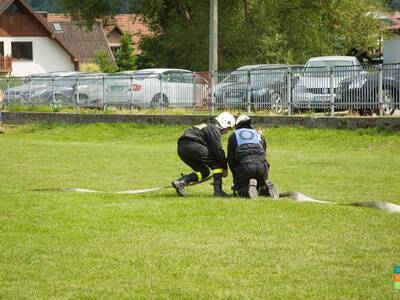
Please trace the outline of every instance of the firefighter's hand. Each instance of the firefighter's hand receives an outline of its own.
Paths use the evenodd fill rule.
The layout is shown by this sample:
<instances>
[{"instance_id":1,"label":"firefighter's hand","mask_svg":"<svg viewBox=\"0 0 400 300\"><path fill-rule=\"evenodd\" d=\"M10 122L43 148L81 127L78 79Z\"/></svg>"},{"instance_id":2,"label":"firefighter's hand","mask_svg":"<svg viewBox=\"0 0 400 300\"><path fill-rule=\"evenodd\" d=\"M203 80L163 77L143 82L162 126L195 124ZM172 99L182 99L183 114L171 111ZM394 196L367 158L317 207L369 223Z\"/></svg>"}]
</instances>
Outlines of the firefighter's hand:
<instances>
[{"instance_id":1,"label":"firefighter's hand","mask_svg":"<svg viewBox=\"0 0 400 300\"><path fill-rule=\"evenodd\" d=\"M228 169L224 169L222 173L222 177L227 177L228 175Z\"/></svg>"}]
</instances>

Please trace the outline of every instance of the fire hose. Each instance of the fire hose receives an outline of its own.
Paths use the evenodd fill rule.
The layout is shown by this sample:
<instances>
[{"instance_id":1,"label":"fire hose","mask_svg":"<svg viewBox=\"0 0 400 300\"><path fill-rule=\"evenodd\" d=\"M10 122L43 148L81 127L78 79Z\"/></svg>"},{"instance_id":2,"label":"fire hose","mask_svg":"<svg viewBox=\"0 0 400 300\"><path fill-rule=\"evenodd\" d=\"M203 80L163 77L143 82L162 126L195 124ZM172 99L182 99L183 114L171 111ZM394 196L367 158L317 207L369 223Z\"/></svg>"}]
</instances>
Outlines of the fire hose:
<instances>
[{"instance_id":1,"label":"fire hose","mask_svg":"<svg viewBox=\"0 0 400 300\"><path fill-rule=\"evenodd\" d=\"M400 205L395 204L388 202L378 200L370 201L364 201L348 203L340 203L322 200L318 200L311 197L303 194L299 192L292 191L290 192L284 192L280 193L278 199L273 199L273 201L278 201L283 200L286 198L291 199L297 202L309 202L321 204L326 204L346 206L366 207L373 208L389 212L400 213ZM143 189L130 190L111 192L79 188L62 188L40 189L36 189L36 191L68 191L84 193L93 193L116 194L128 194L130 195L148 193L157 191L173 187L170 185L156 187ZM189 186L198 184L207 181L212 177L209 177L199 182L195 182L187 185Z\"/></svg>"}]
</instances>

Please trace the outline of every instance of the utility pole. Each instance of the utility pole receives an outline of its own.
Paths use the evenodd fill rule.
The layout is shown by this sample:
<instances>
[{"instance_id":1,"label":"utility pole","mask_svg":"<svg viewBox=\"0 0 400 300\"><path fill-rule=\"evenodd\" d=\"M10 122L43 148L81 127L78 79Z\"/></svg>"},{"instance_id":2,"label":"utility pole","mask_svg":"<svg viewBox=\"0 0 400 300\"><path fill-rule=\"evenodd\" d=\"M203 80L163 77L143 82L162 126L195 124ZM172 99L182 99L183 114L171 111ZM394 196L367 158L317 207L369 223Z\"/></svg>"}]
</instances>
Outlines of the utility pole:
<instances>
[{"instance_id":1,"label":"utility pole","mask_svg":"<svg viewBox=\"0 0 400 300\"><path fill-rule=\"evenodd\" d=\"M212 110L214 114L214 88L216 84L217 80L216 81L215 73L218 69L218 0L210 0L210 21L209 44L209 70L211 77L211 85L210 90L211 90Z\"/></svg>"},{"instance_id":2,"label":"utility pole","mask_svg":"<svg viewBox=\"0 0 400 300\"><path fill-rule=\"evenodd\" d=\"M218 0L210 0L210 23L209 44L210 48L209 49L209 68L210 72L217 71L218 67Z\"/></svg>"}]
</instances>

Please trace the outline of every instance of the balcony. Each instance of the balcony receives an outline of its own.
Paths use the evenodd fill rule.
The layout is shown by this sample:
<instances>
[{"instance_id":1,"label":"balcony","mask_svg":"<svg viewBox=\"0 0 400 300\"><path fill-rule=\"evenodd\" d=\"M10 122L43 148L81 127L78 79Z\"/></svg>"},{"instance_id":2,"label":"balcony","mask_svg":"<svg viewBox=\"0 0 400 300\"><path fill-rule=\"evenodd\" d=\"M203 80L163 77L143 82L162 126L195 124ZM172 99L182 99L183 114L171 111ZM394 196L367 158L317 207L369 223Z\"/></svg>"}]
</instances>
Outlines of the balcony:
<instances>
[{"instance_id":1,"label":"balcony","mask_svg":"<svg viewBox=\"0 0 400 300\"><path fill-rule=\"evenodd\" d=\"M12 57L10 55L4 56L0 55L0 73L10 73L12 70Z\"/></svg>"}]
</instances>

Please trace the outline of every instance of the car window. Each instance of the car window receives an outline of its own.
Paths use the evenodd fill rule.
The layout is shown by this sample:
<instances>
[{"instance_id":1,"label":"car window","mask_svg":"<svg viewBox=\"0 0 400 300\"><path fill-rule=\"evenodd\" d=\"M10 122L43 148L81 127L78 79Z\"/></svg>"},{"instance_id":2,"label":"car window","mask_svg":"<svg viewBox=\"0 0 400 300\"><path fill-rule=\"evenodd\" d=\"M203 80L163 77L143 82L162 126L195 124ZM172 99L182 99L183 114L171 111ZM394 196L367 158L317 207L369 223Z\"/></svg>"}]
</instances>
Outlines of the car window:
<instances>
[{"instance_id":1,"label":"car window","mask_svg":"<svg viewBox=\"0 0 400 300\"><path fill-rule=\"evenodd\" d=\"M307 63L306 67L324 67L326 68L338 66L352 66L354 65L353 61L345 60L328 60L324 61L311 61L308 63Z\"/></svg>"},{"instance_id":2,"label":"car window","mask_svg":"<svg viewBox=\"0 0 400 300\"><path fill-rule=\"evenodd\" d=\"M283 80L285 78L286 70L284 69L262 69L258 70L250 71L251 83L252 84L272 83L274 82Z\"/></svg>"},{"instance_id":3,"label":"car window","mask_svg":"<svg viewBox=\"0 0 400 300\"><path fill-rule=\"evenodd\" d=\"M164 72L162 76L164 82L183 83L191 83L192 81L192 74L189 72L181 72L174 71L170 72Z\"/></svg>"},{"instance_id":4,"label":"car window","mask_svg":"<svg viewBox=\"0 0 400 300\"><path fill-rule=\"evenodd\" d=\"M340 77L344 76L346 71L351 71L362 67L358 63L354 64L354 61L346 60L322 60L320 61L311 61L306 64L304 72L304 76L309 77L330 77L330 71L329 73L330 68L334 68L333 77Z\"/></svg>"},{"instance_id":5,"label":"car window","mask_svg":"<svg viewBox=\"0 0 400 300\"><path fill-rule=\"evenodd\" d=\"M160 75L153 71L138 71L134 73L133 76L135 80L143 80L150 77L158 77L158 75Z\"/></svg>"}]
</instances>

